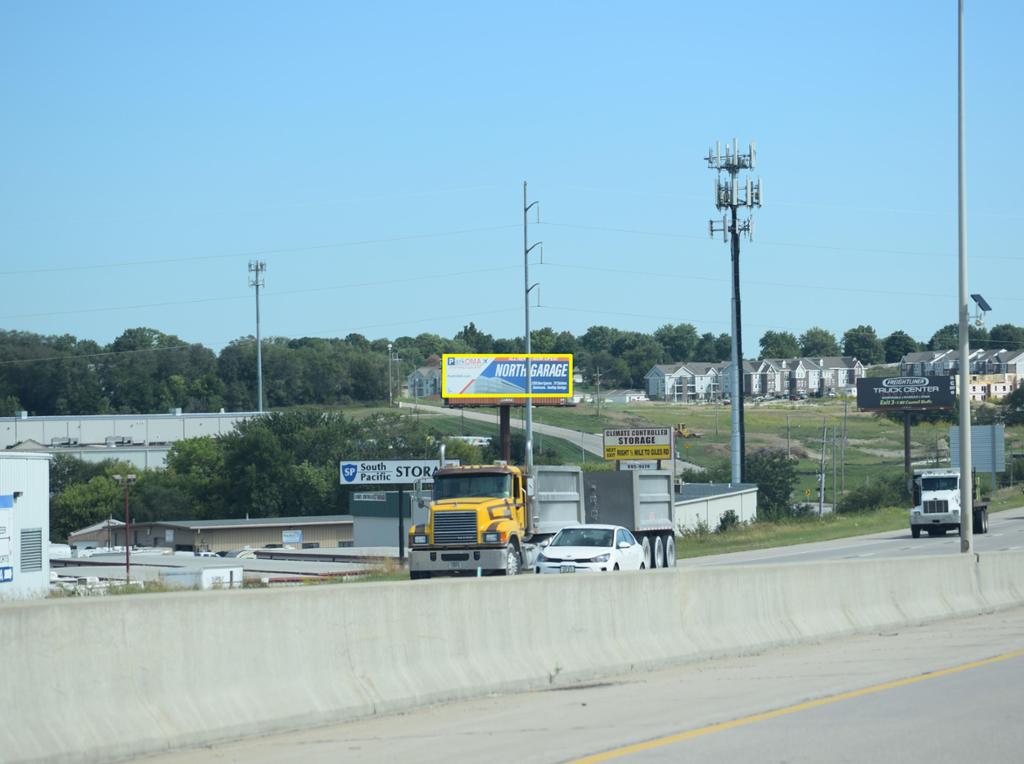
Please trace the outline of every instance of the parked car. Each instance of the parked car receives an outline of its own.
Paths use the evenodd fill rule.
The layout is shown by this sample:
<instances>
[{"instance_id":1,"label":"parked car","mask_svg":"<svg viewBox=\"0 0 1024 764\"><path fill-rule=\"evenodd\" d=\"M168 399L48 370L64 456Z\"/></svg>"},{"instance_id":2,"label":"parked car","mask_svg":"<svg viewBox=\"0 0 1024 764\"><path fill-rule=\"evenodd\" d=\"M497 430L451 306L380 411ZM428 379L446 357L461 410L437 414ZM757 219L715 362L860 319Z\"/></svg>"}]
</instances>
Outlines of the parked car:
<instances>
[{"instance_id":1,"label":"parked car","mask_svg":"<svg viewBox=\"0 0 1024 764\"><path fill-rule=\"evenodd\" d=\"M570 526L562 529L539 551L535 564L535 572L539 574L601 572L624 570L640 570L645 568L643 548L629 530L620 525L588 525Z\"/></svg>"}]
</instances>

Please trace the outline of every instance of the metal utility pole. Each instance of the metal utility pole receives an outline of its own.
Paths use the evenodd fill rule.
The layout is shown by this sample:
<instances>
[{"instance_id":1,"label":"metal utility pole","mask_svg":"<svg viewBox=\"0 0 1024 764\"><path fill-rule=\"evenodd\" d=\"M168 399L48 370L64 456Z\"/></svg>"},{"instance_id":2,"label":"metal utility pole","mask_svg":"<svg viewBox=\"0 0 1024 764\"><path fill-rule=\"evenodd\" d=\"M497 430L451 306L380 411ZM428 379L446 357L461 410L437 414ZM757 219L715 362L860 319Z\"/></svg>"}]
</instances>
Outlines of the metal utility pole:
<instances>
[{"instance_id":1,"label":"metal utility pole","mask_svg":"<svg viewBox=\"0 0 1024 764\"><path fill-rule=\"evenodd\" d=\"M392 343L387 343L388 361L388 401L389 409L393 404L393 393L392 370Z\"/></svg>"},{"instance_id":2,"label":"metal utility pole","mask_svg":"<svg viewBox=\"0 0 1024 764\"><path fill-rule=\"evenodd\" d=\"M594 375L595 377L597 389L597 398L596 402L597 406L597 411L596 416L600 421L600 415L601 397L600 393L601 379L602 373L598 367Z\"/></svg>"},{"instance_id":3,"label":"metal utility pole","mask_svg":"<svg viewBox=\"0 0 1024 764\"><path fill-rule=\"evenodd\" d=\"M825 459L826 439L827 429L825 420L823 417L823 426L821 448L820 462L818 478L819 488L819 517L823 516L823 509L825 489Z\"/></svg>"},{"instance_id":4,"label":"metal utility pole","mask_svg":"<svg viewBox=\"0 0 1024 764\"><path fill-rule=\"evenodd\" d=\"M973 545L973 496L971 434L971 425L968 310L968 285L966 228L964 128L964 71L963 48L963 0L958 1L958 157L959 301L959 423L961 436L960 453L961 533L961 553L969 553Z\"/></svg>"},{"instance_id":5,"label":"metal utility pole","mask_svg":"<svg viewBox=\"0 0 1024 764\"><path fill-rule=\"evenodd\" d=\"M732 409L731 462L733 483L742 483L745 477L745 436L743 412L743 377L742 334L739 265L739 236L745 234L752 239L753 229L752 218L738 220L738 208L743 207L753 208L762 206L761 180L753 181L748 177L745 182L745 195L741 196L738 175L741 171L755 169L756 153L753 143L749 144L748 154L740 154L735 138L731 148L727 145L723 157L720 144L709 150L706 160L709 168L719 172L715 182L715 202L717 210L727 210L721 221L709 221L709 231L712 237L720 230L724 240L731 240L732 280L732 371L731 375ZM722 173L728 176L723 180Z\"/></svg>"},{"instance_id":6,"label":"metal utility pole","mask_svg":"<svg viewBox=\"0 0 1024 764\"><path fill-rule=\"evenodd\" d=\"M256 309L256 347L257 369L257 411L263 413L263 390L260 315L260 289L264 284L263 274L266 269L265 261L253 260L248 263L249 279L249 285L255 287Z\"/></svg>"},{"instance_id":7,"label":"metal utility pole","mask_svg":"<svg viewBox=\"0 0 1024 764\"><path fill-rule=\"evenodd\" d=\"M537 220L539 224L539 201L527 202L527 182L523 181L523 240L524 276L525 343L526 363L526 393L524 425L525 437L525 466L527 475L533 475L532 400L532 365L529 357L531 352L530 308L529 301L530 292L537 284L530 284L529 271L529 256L531 251L538 246L542 246L542 242L537 242L532 245L528 244L528 213L531 208L537 207Z\"/></svg>"},{"instance_id":8,"label":"metal utility pole","mask_svg":"<svg viewBox=\"0 0 1024 764\"><path fill-rule=\"evenodd\" d=\"M115 474L111 476L118 484L123 485L124 493L124 513L125 519L124 523L125 541L126 586L130 585L130 527L129 504L129 488L136 480L136 474Z\"/></svg>"}]
</instances>

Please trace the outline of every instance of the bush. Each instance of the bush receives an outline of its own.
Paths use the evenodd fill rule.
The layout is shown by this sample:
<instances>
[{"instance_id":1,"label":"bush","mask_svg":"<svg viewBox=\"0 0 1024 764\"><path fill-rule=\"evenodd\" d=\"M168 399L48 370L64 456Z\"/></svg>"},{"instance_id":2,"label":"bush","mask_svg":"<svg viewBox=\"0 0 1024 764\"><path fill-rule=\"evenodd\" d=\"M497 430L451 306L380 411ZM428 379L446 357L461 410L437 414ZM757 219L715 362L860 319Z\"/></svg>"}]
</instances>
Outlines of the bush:
<instances>
[{"instance_id":1,"label":"bush","mask_svg":"<svg viewBox=\"0 0 1024 764\"><path fill-rule=\"evenodd\" d=\"M878 478L867 485L852 490L840 499L836 508L837 513L852 513L870 511L890 506L908 506L911 499L906 486L906 478L902 474Z\"/></svg>"},{"instance_id":2,"label":"bush","mask_svg":"<svg viewBox=\"0 0 1024 764\"><path fill-rule=\"evenodd\" d=\"M739 525L739 519L734 510L728 510L721 515L718 526L715 532L720 534L727 532L731 529Z\"/></svg>"}]
</instances>

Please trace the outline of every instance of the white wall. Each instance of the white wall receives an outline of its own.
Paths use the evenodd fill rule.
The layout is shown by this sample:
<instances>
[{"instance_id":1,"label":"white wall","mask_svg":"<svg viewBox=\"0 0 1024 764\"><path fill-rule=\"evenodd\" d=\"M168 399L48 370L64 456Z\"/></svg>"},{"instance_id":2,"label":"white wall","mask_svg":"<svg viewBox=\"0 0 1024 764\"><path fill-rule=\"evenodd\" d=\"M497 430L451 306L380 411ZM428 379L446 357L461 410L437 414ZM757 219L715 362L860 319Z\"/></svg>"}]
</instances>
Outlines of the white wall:
<instances>
[{"instance_id":1,"label":"white wall","mask_svg":"<svg viewBox=\"0 0 1024 764\"><path fill-rule=\"evenodd\" d=\"M679 529L693 530L697 528L698 522L702 520L711 531L718 527L721 517L731 509L742 523L756 519L756 488L741 492L725 495L694 499L676 503L677 525Z\"/></svg>"},{"instance_id":2,"label":"white wall","mask_svg":"<svg viewBox=\"0 0 1024 764\"><path fill-rule=\"evenodd\" d=\"M0 453L0 599L17 599L46 596L49 586L49 457L42 454ZM39 539L38 563L34 564L24 553L35 548L35 538Z\"/></svg>"}]
</instances>

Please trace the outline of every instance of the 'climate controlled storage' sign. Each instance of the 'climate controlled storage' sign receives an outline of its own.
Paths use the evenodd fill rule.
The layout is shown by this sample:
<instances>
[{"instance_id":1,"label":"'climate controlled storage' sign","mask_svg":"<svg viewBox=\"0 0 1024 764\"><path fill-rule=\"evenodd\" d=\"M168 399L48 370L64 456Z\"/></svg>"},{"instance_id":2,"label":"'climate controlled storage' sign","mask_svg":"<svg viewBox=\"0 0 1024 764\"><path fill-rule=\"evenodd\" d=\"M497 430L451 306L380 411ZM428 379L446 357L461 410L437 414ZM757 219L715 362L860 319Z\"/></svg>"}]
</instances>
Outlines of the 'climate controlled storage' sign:
<instances>
[{"instance_id":1,"label":"'climate controlled storage' sign","mask_svg":"<svg viewBox=\"0 0 1024 764\"><path fill-rule=\"evenodd\" d=\"M909 409L915 410L948 408L952 407L955 399L955 376L896 376L884 378L862 378L857 380L857 408L864 411L895 411Z\"/></svg>"},{"instance_id":2,"label":"'climate controlled storage' sign","mask_svg":"<svg viewBox=\"0 0 1024 764\"><path fill-rule=\"evenodd\" d=\"M492 355L458 354L444 354L442 364L442 397L451 399L474 398L563 398L572 396L572 354ZM527 393L527 368L530 368L531 392Z\"/></svg>"},{"instance_id":3,"label":"'climate controlled storage' sign","mask_svg":"<svg viewBox=\"0 0 1024 764\"><path fill-rule=\"evenodd\" d=\"M410 484L419 481L431 482L440 465L439 459L432 460L386 460L342 461L340 465L340 481L342 485L383 484L395 483ZM446 460L446 466L459 465L459 460Z\"/></svg>"},{"instance_id":4,"label":"'climate controlled storage' sign","mask_svg":"<svg viewBox=\"0 0 1024 764\"><path fill-rule=\"evenodd\" d=\"M604 431L603 446L605 460L649 460L672 459L672 429L667 427L656 428L609 429Z\"/></svg>"}]
</instances>

